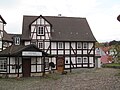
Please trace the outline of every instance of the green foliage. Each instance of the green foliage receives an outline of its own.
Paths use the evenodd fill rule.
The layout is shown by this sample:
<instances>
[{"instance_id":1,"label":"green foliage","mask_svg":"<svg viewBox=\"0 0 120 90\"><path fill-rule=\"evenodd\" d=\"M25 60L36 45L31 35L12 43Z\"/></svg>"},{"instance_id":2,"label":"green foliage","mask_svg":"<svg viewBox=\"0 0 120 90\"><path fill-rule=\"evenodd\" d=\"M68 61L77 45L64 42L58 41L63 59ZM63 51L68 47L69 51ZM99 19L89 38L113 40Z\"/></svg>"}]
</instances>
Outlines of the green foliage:
<instances>
[{"instance_id":1,"label":"green foliage","mask_svg":"<svg viewBox=\"0 0 120 90\"><path fill-rule=\"evenodd\" d=\"M109 43L110 47L112 45L116 45L116 44L120 45L120 41L112 40L114 41L110 41Z\"/></svg>"},{"instance_id":2,"label":"green foliage","mask_svg":"<svg viewBox=\"0 0 120 90\"><path fill-rule=\"evenodd\" d=\"M120 41L118 41L114 40L109 42L99 43L97 41L96 46L97 47L111 47L111 50L113 58L115 63L120 63Z\"/></svg>"},{"instance_id":3,"label":"green foliage","mask_svg":"<svg viewBox=\"0 0 120 90\"><path fill-rule=\"evenodd\" d=\"M102 43L96 42L95 45L96 48L101 47L105 46L104 45L104 43Z\"/></svg>"},{"instance_id":4,"label":"green foliage","mask_svg":"<svg viewBox=\"0 0 120 90\"><path fill-rule=\"evenodd\" d=\"M120 69L120 64L118 63L112 63L110 64L106 64L102 65L102 67L109 68L115 68Z\"/></svg>"},{"instance_id":5,"label":"green foliage","mask_svg":"<svg viewBox=\"0 0 120 90\"><path fill-rule=\"evenodd\" d=\"M118 44L114 44L116 45L112 45L112 50L114 53L113 54L114 62L119 63L120 63L120 45Z\"/></svg>"}]
</instances>

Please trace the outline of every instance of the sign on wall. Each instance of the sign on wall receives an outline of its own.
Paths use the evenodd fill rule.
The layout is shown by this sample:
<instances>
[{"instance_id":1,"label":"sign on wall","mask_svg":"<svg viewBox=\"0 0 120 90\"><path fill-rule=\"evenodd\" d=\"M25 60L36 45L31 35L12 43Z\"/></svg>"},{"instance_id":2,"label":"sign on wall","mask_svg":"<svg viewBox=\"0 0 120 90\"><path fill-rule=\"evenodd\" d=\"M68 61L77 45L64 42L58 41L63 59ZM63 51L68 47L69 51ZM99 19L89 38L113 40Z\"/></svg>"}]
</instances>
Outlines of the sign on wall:
<instances>
[{"instance_id":1,"label":"sign on wall","mask_svg":"<svg viewBox=\"0 0 120 90\"><path fill-rule=\"evenodd\" d=\"M29 51L23 51L22 54L22 56L42 56L42 52Z\"/></svg>"}]
</instances>

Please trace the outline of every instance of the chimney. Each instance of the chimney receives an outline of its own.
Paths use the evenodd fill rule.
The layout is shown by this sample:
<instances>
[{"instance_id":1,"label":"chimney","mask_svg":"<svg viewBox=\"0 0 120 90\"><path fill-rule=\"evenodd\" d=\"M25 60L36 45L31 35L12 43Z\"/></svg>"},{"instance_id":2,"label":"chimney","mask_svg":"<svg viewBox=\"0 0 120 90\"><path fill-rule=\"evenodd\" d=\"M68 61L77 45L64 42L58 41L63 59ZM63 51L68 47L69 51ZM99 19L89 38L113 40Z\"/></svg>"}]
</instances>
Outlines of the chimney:
<instances>
[{"instance_id":1,"label":"chimney","mask_svg":"<svg viewBox=\"0 0 120 90\"><path fill-rule=\"evenodd\" d=\"M63 14L58 14L59 17L63 16L61 15Z\"/></svg>"}]
</instances>

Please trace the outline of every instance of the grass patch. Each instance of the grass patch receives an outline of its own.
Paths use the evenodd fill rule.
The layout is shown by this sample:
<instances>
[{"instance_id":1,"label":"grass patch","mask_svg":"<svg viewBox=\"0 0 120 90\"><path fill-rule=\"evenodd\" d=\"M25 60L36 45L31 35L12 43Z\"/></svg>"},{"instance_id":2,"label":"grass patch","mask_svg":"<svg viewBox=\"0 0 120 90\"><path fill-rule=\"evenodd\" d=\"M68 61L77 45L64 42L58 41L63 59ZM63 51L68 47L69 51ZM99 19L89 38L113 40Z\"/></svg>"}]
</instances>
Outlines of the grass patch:
<instances>
[{"instance_id":1,"label":"grass patch","mask_svg":"<svg viewBox=\"0 0 120 90\"><path fill-rule=\"evenodd\" d=\"M120 64L118 63L112 63L108 64L105 64L101 67L113 68L119 68L120 70Z\"/></svg>"},{"instance_id":2,"label":"grass patch","mask_svg":"<svg viewBox=\"0 0 120 90\"><path fill-rule=\"evenodd\" d=\"M105 64L108 66L120 66L120 64L118 63L113 63L109 64Z\"/></svg>"}]
</instances>

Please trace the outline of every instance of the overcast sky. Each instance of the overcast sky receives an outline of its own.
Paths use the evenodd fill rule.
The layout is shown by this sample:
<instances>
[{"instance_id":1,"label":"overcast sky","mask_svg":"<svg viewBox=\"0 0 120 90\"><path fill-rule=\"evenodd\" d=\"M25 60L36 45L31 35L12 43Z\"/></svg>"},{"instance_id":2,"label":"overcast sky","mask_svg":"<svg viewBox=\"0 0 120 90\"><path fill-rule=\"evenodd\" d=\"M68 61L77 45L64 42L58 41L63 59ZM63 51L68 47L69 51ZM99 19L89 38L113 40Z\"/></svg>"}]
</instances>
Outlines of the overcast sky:
<instances>
[{"instance_id":1,"label":"overcast sky","mask_svg":"<svg viewBox=\"0 0 120 90\"><path fill-rule=\"evenodd\" d=\"M83 17L87 18L87 20L94 35L99 42L115 40L120 40L120 22L117 21L117 17L120 13L120 0L0 0L0 13L7 23L6 28L5 28L8 33L21 33L22 31L22 27L23 15L33 15L40 16L38 15L49 16L57 16L58 14L62 14L62 16L73 17Z\"/></svg>"}]
</instances>

